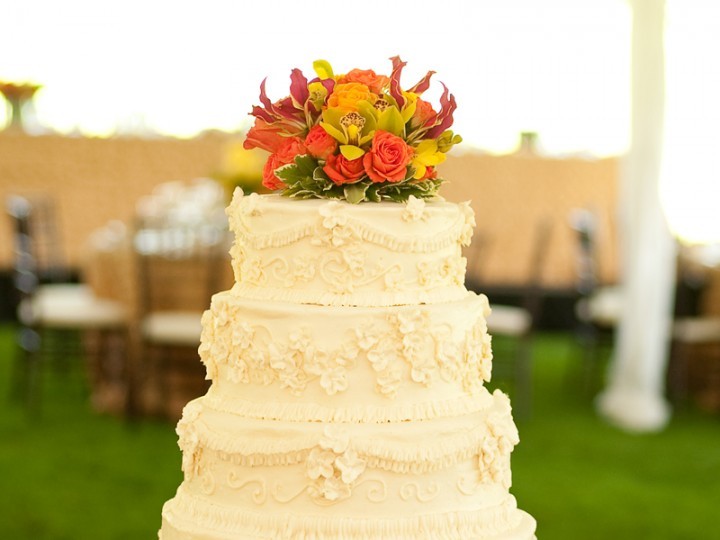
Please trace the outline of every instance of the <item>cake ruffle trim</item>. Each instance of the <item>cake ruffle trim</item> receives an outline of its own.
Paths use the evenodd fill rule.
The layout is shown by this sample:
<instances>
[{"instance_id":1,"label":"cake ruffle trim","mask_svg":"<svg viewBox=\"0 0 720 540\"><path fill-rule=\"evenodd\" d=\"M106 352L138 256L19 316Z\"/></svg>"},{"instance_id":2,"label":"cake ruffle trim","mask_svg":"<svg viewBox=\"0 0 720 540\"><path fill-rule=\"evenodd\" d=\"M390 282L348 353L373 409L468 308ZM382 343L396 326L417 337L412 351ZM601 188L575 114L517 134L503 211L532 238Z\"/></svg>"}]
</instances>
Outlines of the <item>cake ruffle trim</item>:
<instances>
[{"instance_id":1,"label":"cake ruffle trim","mask_svg":"<svg viewBox=\"0 0 720 540\"><path fill-rule=\"evenodd\" d=\"M515 429L510 413L492 415L471 430L455 435L439 437L429 441L428 434L418 433L411 439L387 443L374 431L351 435L352 446L371 468L400 473L425 473L445 469L472 458L487 439L499 439L507 431L510 436L505 438L510 442L505 451L509 453L517 441L513 436ZM221 432L199 418L182 429L192 432L192 448L185 448L183 433L179 444L185 453L199 447L217 452L219 458L243 466L276 466L293 465L305 461L310 451L317 446L323 435L322 425L314 426L308 423L308 429L285 433L285 438L256 436L252 437L241 437L239 433Z\"/></svg>"},{"instance_id":2,"label":"cake ruffle trim","mask_svg":"<svg viewBox=\"0 0 720 540\"><path fill-rule=\"evenodd\" d=\"M295 288L276 288L252 286L237 282L229 291L231 295L252 300L278 301L299 304L310 304L324 306L384 307L423 304L441 304L466 299L469 293L463 285L443 285L434 290L417 290L382 292L377 291L358 293L336 293Z\"/></svg>"},{"instance_id":3,"label":"cake ruffle trim","mask_svg":"<svg viewBox=\"0 0 720 540\"><path fill-rule=\"evenodd\" d=\"M159 534L162 540L164 531L168 533L172 530L201 535L205 538L225 538L230 534L239 538L281 538L309 540L365 540L383 538L398 540L451 540L494 537L518 528L525 513L517 509L514 497L510 494L496 506L475 511L428 514L404 518L398 517L384 519L323 516L303 516L283 514L265 515L209 504L202 499L192 496L181 487L175 498L167 502L163 508L163 531Z\"/></svg>"},{"instance_id":4,"label":"cake ruffle trim","mask_svg":"<svg viewBox=\"0 0 720 540\"><path fill-rule=\"evenodd\" d=\"M280 403L276 402L258 403L240 399L234 399L211 387L206 396L202 398L205 406L217 411L254 419L267 420L277 420L291 422L311 422L364 424L429 420L463 415L485 410L493 406L494 400L486 390L477 394L456 399L420 403L394 404L390 406L376 406L334 407L325 406L314 403Z\"/></svg>"}]
</instances>

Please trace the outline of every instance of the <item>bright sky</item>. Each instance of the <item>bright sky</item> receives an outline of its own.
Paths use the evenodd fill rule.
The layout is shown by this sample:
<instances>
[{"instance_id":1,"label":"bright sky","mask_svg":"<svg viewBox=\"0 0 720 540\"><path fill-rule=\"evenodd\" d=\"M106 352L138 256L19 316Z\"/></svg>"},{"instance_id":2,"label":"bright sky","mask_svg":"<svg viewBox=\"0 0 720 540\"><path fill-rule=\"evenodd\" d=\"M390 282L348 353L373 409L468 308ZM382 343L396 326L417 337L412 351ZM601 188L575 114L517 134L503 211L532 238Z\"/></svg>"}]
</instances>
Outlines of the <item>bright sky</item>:
<instances>
[{"instance_id":1,"label":"bright sky","mask_svg":"<svg viewBox=\"0 0 720 540\"><path fill-rule=\"evenodd\" d=\"M630 122L630 45L631 11L626 0L400 0L366 0L350 9L335 0L204 1L132 0L99 2L87 0L28 0L3 4L3 30L0 35L0 80L37 82L44 86L35 101L39 125L62 132L106 136L114 133L192 136L209 127L233 131L248 126L250 107L257 102L259 82L267 75L270 98L287 96L289 71L297 66L310 75L313 59L326 58L339 73L357 67L389 73L389 57L397 54L409 62L403 83L412 84L431 68L437 71L431 96L438 97L442 80L456 96L459 105L454 129L465 137L465 146L500 153L515 149L520 131L538 131L540 148L551 155L620 155L628 149ZM709 0L668 0L667 76L669 153L663 190L672 227L686 238L720 237L720 218L708 224L707 214L718 179L713 154L719 146L720 77L712 51L720 51L720 3Z\"/></svg>"},{"instance_id":2,"label":"bright sky","mask_svg":"<svg viewBox=\"0 0 720 540\"><path fill-rule=\"evenodd\" d=\"M190 136L206 128L236 130L247 122L247 112L257 100L259 82L267 75L271 98L287 95L289 71L296 66L311 74L313 59L326 58L339 73L357 67L389 72L389 57L398 54L409 63L404 82L412 84L430 68L437 71L434 95L439 95L442 80L456 96L460 106L455 126L470 145L501 153L515 148L520 131L539 131L541 145L554 153L589 151L601 155L621 153L627 146L629 13L624 0L585 0L582 4L569 0L458 1L364 1L357 11L342 10L334 0L240 2L211 0L204 2L131 1L113 2L28 0L4 6L4 30L0 35L0 50L17 52L0 58L0 80L32 80L46 86L36 99L39 122L54 129L103 135L146 128L166 134Z\"/></svg>"},{"instance_id":3,"label":"bright sky","mask_svg":"<svg viewBox=\"0 0 720 540\"><path fill-rule=\"evenodd\" d=\"M712 0L669 0L666 15L666 88L665 155L661 185L661 193L668 221L678 236L691 243L720 242L720 127L720 62L717 55L720 50L720 2Z\"/></svg>"}]
</instances>

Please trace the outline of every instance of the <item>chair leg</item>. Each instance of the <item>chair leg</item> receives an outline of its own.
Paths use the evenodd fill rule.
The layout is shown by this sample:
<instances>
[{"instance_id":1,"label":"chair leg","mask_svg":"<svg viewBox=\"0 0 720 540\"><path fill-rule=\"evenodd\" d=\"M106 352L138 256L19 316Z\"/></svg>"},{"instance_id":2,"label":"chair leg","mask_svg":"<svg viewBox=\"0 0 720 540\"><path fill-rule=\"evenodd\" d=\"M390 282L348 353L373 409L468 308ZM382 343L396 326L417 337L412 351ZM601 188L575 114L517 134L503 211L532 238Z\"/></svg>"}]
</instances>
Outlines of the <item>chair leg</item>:
<instances>
[{"instance_id":1,"label":"chair leg","mask_svg":"<svg viewBox=\"0 0 720 540\"><path fill-rule=\"evenodd\" d=\"M680 342L676 342L671 345L668 369L667 386L668 396L675 406L680 406L687 404L689 371L688 366L688 357L690 353L690 345Z\"/></svg>"},{"instance_id":2,"label":"chair leg","mask_svg":"<svg viewBox=\"0 0 720 540\"><path fill-rule=\"evenodd\" d=\"M136 341L133 339L131 331L127 327L119 330L120 342L123 352L123 373L126 383L126 394L125 413L127 418L131 420L136 419L141 412L141 393L142 387L141 383L138 363L139 359L139 353Z\"/></svg>"},{"instance_id":3,"label":"chair leg","mask_svg":"<svg viewBox=\"0 0 720 540\"><path fill-rule=\"evenodd\" d=\"M138 383L137 392L141 395L142 409L153 415L164 416L167 399L166 392L166 385L164 381L166 367L169 363L166 358L167 352L166 347L145 342L142 346L142 352L140 358L141 365L137 373L136 382Z\"/></svg>"},{"instance_id":4,"label":"chair leg","mask_svg":"<svg viewBox=\"0 0 720 540\"><path fill-rule=\"evenodd\" d=\"M532 394L532 368L531 364L532 360L532 336L528 334L521 337L517 346L516 362L515 371L518 416L527 419L531 416Z\"/></svg>"},{"instance_id":5,"label":"chair leg","mask_svg":"<svg viewBox=\"0 0 720 540\"><path fill-rule=\"evenodd\" d=\"M121 328L119 329L107 329L101 334L100 365L102 383L114 399L113 406L114 411L122 414L129 419L135 414L134 376L130 366L127 331Z\"/></svg>"},{"instance_id":6,"label":"chair leg","mask_svg":"<svg viewBox=\"0 0 720 540\"><path fill-rule=\"evenodd\" d=\"M607 352L607 336L603 334L604 330L592 326L588 326L583 329L576 338L579 346L581 350L582 360L580 368L581 372L581 382L582 390L586 397L593 397L602 387L604 373L602 367L604 363L604 356Z\"/></svg>"},{"instance_id":7,"label":"chair leg","mask_svg":"<svg viewBox=\"0 0 720 540\"><path fill-rule=\"evenodd\" d=\"M12 401L20 402L32 413L39 411L40 391L39 386L40 382L41 356L41 342L42 338L38 330L23 325L18 331L16 337L16 349L11 378L11 385L9 396Z\"/></svg>"}]
</instances>

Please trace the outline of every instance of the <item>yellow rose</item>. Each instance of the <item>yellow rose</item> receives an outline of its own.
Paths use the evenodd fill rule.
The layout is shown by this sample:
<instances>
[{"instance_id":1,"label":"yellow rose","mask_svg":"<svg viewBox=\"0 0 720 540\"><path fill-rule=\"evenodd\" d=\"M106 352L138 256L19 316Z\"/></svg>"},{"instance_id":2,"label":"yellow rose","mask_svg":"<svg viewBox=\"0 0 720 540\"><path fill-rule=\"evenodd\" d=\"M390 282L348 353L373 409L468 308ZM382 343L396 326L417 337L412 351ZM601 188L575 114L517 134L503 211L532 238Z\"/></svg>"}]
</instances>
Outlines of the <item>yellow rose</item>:
<instances>
[{"instance_id":1,"label":"yellow rose","mask_svg":"<svg viewBox=\"0 0 720 540\"><path fill-rule=\"evenodd\" d=\"M348 112L357 112L358 108L357 104L361 101L367 101L374 104L378 97L370 91L367 85L364 84L351 82L352 83L336 84L332 93L327 101L327 106L331 108L336 108Z\"/></svg>"}]
</instances>

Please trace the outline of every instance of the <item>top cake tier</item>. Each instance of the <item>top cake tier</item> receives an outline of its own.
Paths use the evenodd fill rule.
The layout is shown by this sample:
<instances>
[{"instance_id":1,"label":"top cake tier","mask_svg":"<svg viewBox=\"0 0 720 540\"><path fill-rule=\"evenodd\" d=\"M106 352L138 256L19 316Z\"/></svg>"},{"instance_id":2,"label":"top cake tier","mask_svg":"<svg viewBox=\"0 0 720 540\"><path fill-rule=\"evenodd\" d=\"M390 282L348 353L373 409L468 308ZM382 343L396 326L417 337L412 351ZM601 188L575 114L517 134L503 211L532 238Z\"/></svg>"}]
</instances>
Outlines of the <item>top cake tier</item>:
<instances>
[{"instance_id":1,"label":"top cake tier","mask_svg":"<svg viewBox=\"0 0 720 540\"><path fill-rule=\"evenodd\" d=\"M411 197L407 203L369 203L353 204L332 200L295 200L275 195L244 195L238 188L227 211L235 240L231 252L235 283L231 293L244 298L285 301L307 304L360 306L383 306L446 302L466 298L467 292L464 283L466 262L461 253L461 246L469 244L475 222L469 203L455 204L440 200L428 202Z\"/></svg>"}]
</instances>

